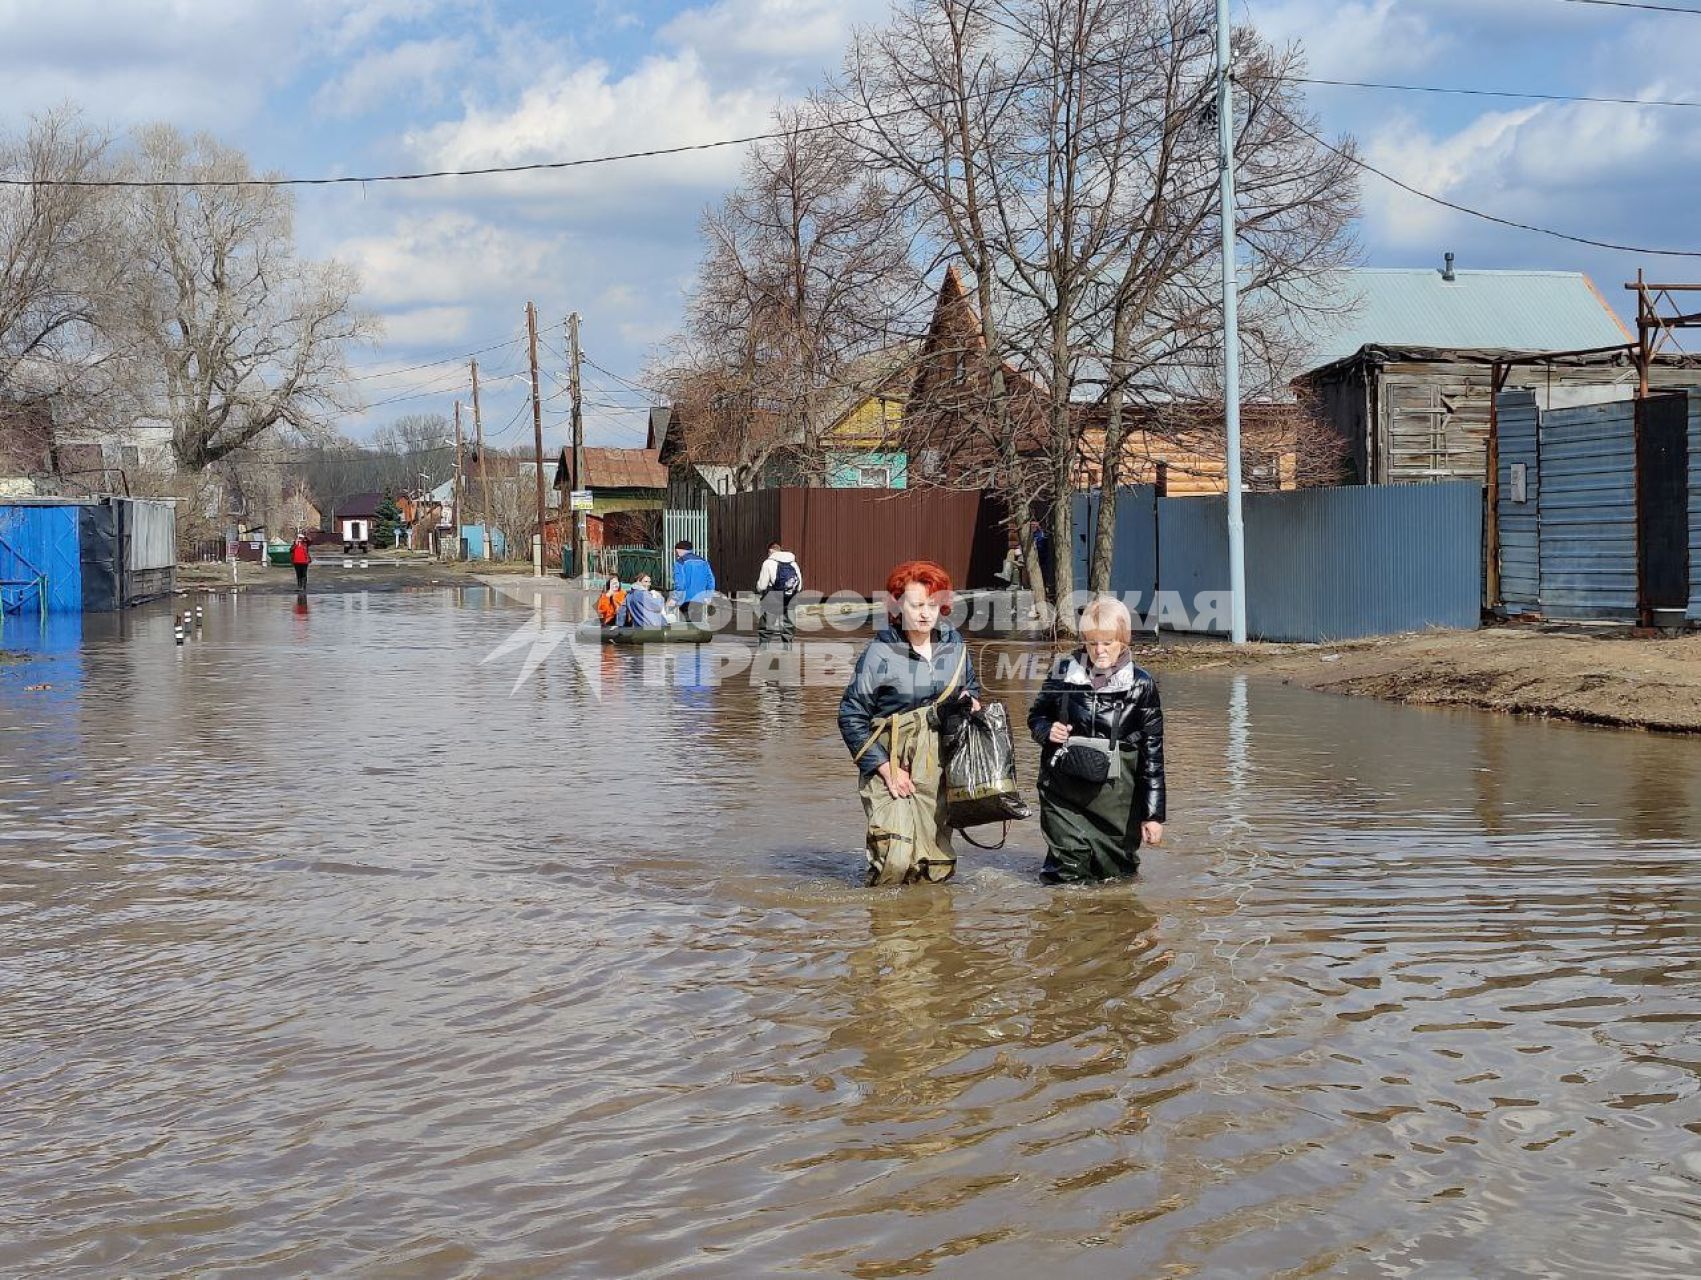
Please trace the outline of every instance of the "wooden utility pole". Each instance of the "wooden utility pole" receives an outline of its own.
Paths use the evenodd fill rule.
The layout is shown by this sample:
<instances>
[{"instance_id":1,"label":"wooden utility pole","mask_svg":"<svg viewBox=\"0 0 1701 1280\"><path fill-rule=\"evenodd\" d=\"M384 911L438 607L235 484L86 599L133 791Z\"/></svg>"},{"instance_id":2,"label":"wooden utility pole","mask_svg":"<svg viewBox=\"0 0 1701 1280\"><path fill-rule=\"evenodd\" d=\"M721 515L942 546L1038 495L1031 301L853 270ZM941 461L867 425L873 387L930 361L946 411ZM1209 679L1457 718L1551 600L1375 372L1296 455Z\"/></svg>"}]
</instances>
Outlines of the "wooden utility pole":
<instances>
[{"instance_id":1,"label":"wooden utility pole","mask_svg":"<svg viewBox=\"0 0 1701 1280\"><path fill-rule=\"evenodd\" d=\"M485 452L482 430L477 361L471 359L471 387L478 462L480 470L483 508L481 534L485 561L493 561L493 532L491 528L491 502L489 484L488 462Z\"/></svg>"},{"instance_id":2,"label":"wooden utility pole","mask_svg":"<svg viewBox=\"0 0 1701 1280\"><path fill-rule=\"evenodd\" d=\"M581 357L579 341L579 314L573 313L569 316L571 421L573 456L573 476L571 489L586 489L584 475L584 448L581 391ZM575 576L582 578L588 573L586 542L587 532L587 514L582 510L574 510L574 542L573 571Z\"/></svg>"},{"instance_id":3,"label":"wooden utility pole","mask_svg":"<svg viewBox=\"0 0 1701 1280\"><path fill-rule=\"evenodd\" d=\"M536 499L539 555L545 539L547 523L546 494L543 473L543 447L537 347L536 311L532 302L528 301L526 311L528 334L532 408L534 421Z\"/></svg>"},{"instance_id":4,"label":"wooden utility pole","mask_svg":"<svg viewBox=\"0 0 1701 1280\"><path fill-rule=\"evenodd\" d=\"M455 466L452 490L452 527L455 551L454 557L457 562L462 558L461 530L464 517L462 503L463 435L462 427L461 402L457 399L454 404L455 450Z\"/></svg>"}]
</instances>

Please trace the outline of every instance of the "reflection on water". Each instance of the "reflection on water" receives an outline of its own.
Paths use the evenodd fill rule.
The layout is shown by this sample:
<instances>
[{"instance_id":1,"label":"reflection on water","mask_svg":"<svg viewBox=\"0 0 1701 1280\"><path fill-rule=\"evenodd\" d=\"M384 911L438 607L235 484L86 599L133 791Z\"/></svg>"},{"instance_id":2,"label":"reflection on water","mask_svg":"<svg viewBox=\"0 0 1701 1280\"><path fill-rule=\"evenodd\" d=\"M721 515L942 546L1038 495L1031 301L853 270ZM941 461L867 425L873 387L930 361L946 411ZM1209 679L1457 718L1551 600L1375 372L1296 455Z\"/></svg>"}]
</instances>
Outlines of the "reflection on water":
<instances>
[{"instance_id":1,"label":"reflection on water","mask_svg":"<svg viewBox=\"0 0 1701 1280\"><path fill-rule=\"evenodd\" d=\"M527 615L478 590L417 595L216 599L200 639L176 648L167 610L99 621L0 678L0 1274L770 1275L1686 1275L1701 1265L1697 1010L1701 743L1321 697L1251 680L1167 678L1173 813L1168 838L1137 885L1061 892L1040 887L1034 823L939 890L860 889L860 810L832 716L837 695L763 668L716 688L708 652L685 651L646 685L643 654L606 648L559 654L516 690L523 653L479 663Z\"/></svg>"}]
</instances>

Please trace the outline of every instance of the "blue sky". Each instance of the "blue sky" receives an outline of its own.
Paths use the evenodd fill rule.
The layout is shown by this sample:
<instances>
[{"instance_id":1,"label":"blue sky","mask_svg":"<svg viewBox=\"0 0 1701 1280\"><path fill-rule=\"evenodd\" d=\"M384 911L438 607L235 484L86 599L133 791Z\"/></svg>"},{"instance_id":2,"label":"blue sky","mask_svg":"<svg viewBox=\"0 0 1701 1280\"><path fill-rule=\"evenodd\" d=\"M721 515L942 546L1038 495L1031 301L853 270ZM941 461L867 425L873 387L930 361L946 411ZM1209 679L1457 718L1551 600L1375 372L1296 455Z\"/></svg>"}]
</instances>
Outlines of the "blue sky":
<instances>
[{"instance_id":1,"label":"blue sky","mask_svg":"<svg viewBox=\"0 0 1701 1280\"><path fill-rule=\"evenodd\" d=\"M246 149L257 167L297 175L534 162L762 132L773 106L812 86L837 60L851 26L881 18L889 0L134 0L0 0L0 108L10 123L69 100L113 130L154 119L211 132ZM727 149L544 176L305 190L298 199L298 237L305 253L343 257L362 271L365 305L385 318L386 341L356 359L363 374L506 342L522 333L524 299L535 298L545 325L546 392L560 388L563 314L581 311L585 351L615 374L636 378L650 348L678 324L682 289L696 260L698 216L735 180L740 154ZM1658 247L1701 248L1689 214L1697 183L1701 113L1682 110L1505 101L1314 86L1312 102L1331 131L1352 131L1370 161L1423 189L1512 218L1608 240ZM1615 96L1688 98L1701 46L1701 18L1541 0L1237 0L1236 19L1306 48L1313 76ZM1622 310L1622 284L1642 264L1654 275L1701 280L1701 263L1596 250L1486 224L1420 202L1367 175L1360 240L1369 265L1435 265L1452 249L1462 266L1584 269ZM459 370L454 366L366 379L369 400L408 395L351 423L355 435L399 412L449 410ZM485 355L487 428L506 445L530 440L518 344ZM587 417L592 443L641 443L643 398L591 368ZM564 440L565 401L546 406L546 444Z\"/></svg>"}]
</instances>

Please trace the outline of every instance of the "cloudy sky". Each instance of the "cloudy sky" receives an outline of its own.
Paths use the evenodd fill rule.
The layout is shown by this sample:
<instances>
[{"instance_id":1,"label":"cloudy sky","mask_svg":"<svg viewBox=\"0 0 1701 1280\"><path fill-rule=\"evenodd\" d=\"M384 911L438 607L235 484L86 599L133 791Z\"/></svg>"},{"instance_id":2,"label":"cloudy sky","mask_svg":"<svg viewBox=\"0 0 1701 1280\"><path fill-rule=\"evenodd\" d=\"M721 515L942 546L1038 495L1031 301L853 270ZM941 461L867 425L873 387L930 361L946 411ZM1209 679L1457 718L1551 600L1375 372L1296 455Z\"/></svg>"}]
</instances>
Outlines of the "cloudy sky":
<instances>
[{"instance_id":1,"label":"cloudy sky","mask_svg":"<svg viewBox=\"0 0 1701 1280\"><path fill-rule=\"evenodd\" d=\"M153 119L211 132L246 149L258 168L296 175L357 174L524 163L699 142L763 131L773 106L815 84L837 61L851 26L880 19L886 0L101 0L0 0L0 107L9 123L69 101L114 130ZM534 298L544 321L547 392L560 390L565 312L581 311L583 348L603 369L586 370L592 443L641 443L644 397L617 380L637 378L647 351L678 324L682 288L696 259L698 216L735 178L740 154L731 148L547 175L302 190L297 229L304 252L352 261L364 278L364 305L385 317L386 341L358 359L364 375L485 348L487 428L504 445L530 440L523 390L523 301ZM1614 242L1659 248L1701 249L1689 212L1701 116L1683 109L1554 103L1317 86L1312 101L1330 130L1354 133L1371 162L1421 189L1510 218ZM1564 0L1236 0L1235 19L1306 48L1313 77L1636 98L1688 98L1701 42L1701 18ZM1701 279L1701 263L1599 250L1484 223L1422 202L1366 175L1361 243L1369 265L1437 265L1447 249L1465 266L1585 269L1617 305L1638 264L1662 276ZM365 379L372 408L353 433L405 411L447 411L462 382L455 364ZM564 440L565 399L546 406L547 444Z\"/></svg>"}]
</instances>

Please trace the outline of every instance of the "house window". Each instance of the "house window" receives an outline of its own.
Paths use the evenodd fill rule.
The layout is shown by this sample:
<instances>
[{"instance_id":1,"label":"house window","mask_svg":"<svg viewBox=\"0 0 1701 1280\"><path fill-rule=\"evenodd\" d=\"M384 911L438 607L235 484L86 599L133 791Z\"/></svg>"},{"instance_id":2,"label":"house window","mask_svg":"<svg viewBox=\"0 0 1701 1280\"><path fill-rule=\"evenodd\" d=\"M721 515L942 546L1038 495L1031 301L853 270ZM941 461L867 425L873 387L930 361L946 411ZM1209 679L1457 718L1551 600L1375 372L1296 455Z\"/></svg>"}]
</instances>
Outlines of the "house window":
<instances>
[{"instance_id":1,"label":"house window","mask_svg":"<svg viewBox=\"0 0 1701 1280\"><path fill-rule=\"evenodd\" d=\"M953 386L961 386L966 380L966 354L960 351L956 354L953 368L952 381Z\"/></svg>"},{"instance_id":2,"label":"house window","mask_svg":"<svg viewBox=\"0 0 1701 1280\"><path fill-rule=\"evenodd\" d=\"M891 488L891 468L888 466L858 467L858 486L869 488Z\"/></svg>"}]
</instances>

